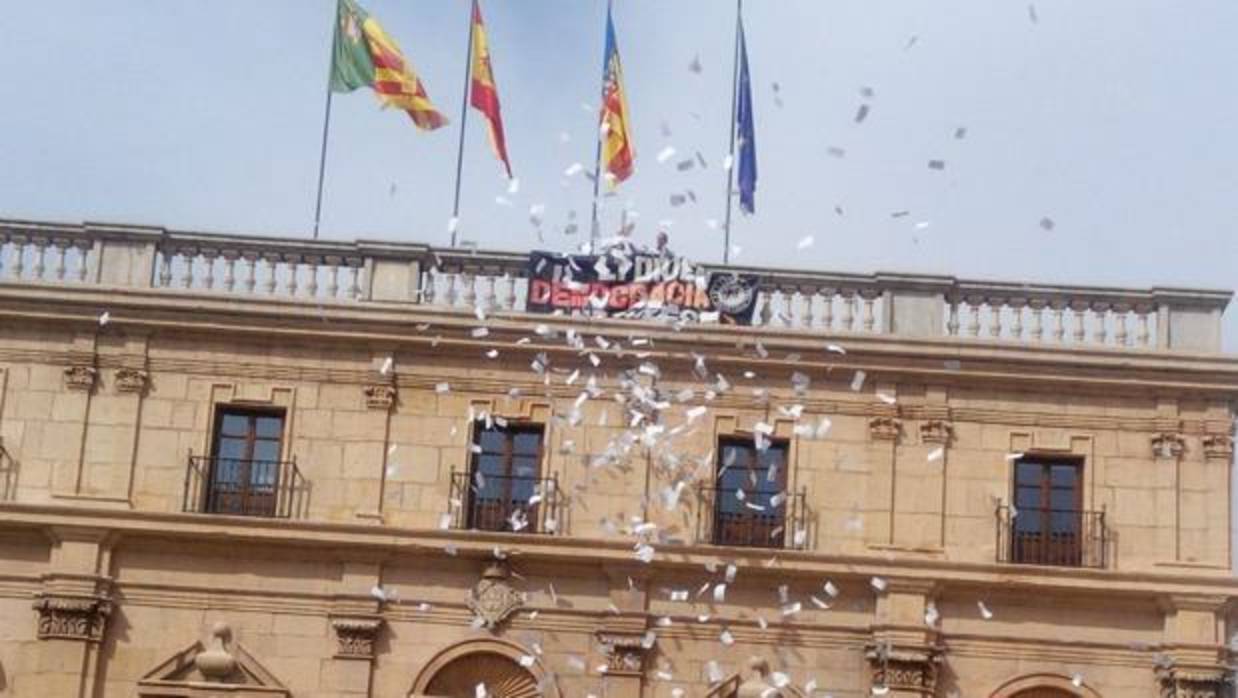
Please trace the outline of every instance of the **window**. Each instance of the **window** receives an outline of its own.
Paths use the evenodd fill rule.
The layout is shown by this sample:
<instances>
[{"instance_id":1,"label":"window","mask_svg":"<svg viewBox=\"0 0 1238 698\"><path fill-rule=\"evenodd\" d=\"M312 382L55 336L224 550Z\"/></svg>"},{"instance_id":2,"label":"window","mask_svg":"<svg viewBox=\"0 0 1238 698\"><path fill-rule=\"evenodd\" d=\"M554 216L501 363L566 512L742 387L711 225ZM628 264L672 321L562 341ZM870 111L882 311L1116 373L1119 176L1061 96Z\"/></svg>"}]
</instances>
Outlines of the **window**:
<instances>
[{"instance_id":1,"label":"window","mask_svg":"<svg viewBox=\"0 0 1238 698\"><path fill-rule=\"evenodd\" d=\"M1081 485L1082 464L1078 461L1029 458L1015 462L1013 509L1010 514L1012 528L1010 561L1018 563L1075 566L1082 565L1084 549L1084 514L1082 510Z\"/></svg>"},{"instance_id":2,"label":"window","mask_svg":"<svg viewBox=\"0 0 1238 698\"><path fill-rule=\"evenodd\" d=\"M260 516L275 516L277 509L277 495L280 485L282 465L281 461L284 414L282 410L221 406L216 415L212 454L208 464L208 483L205 508L206 512Z\"/></svg>"},{"instance_id":3,"label":"window","mask_svg":"<svg viewBox=\"0 0 1238 698\"><path fill-rule=\"evenodd\" d=\"M500 426L496 423L479 422L475 425L473 450L467 487L466 524L470 529L535 533L539 531L539 504L550 495L549 486L540 476L543 441L543 426L528 424Z\"/></svg>"},{"instance_id":4,"label":"window","mask_svg":"<svg viewBox=\"0 0 1238 698\"><path fill-rule=\"evenodd\" d=\"M786 441L772 441L764 450L758 450L752 440L733 438L721 439L718 454L716 485L713 491L713 544L764 547L783 547L786 539L786 510L787 496L785 492L788 447Z\"/></svg>"}]
</instances>

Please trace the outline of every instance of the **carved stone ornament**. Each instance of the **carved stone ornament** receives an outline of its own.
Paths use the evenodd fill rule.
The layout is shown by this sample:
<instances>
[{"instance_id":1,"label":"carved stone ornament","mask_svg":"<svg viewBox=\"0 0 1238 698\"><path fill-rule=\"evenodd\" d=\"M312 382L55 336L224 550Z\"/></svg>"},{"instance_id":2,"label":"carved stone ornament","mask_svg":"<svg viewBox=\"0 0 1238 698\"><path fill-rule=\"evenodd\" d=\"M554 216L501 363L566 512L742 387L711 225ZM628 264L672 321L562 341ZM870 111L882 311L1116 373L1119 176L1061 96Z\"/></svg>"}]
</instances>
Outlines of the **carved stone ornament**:
<instances>
[{"instance_id":1,"label":"carved stone ornament","mask_svg":"<svg viewBox=\"0 0 1238 698\"><path fill-rule=\"evenodd\" d=\"M83 365L75 365L64 368L64 382L67 389L73 391L89 392L93 389L96 381L97 371L94 367Z\"/></svg>"},{"instance_id":2,"label":"carved stone ornament","mask_svg":"<svg viewBox=\"0 0 1238 698\"><path fill-rule=\"evenodd\" d=\"M38 612L37 635L39 639L64 639L97 642L101 641L105 630L107 620L112 610L111 600L101 596L41 596L34 601L33 608Z\"/></svg>"},{"instance_id":3,"label":"carved stone ornament","mask_svg":"<svg viewBox=\"0 0 1238 698\"><path fill-rule=\"evenodd\" d=\"M771 671L767 661L758 657L752 657L747 661L748 676L738 687L735 693L735 698L784 698L790 694L778 689L771 681Z\"/></svg>"},{"instance_id":4,"label":"carved stone ornament","mask_svg":"<svg viewBox=\"0 0 1238 698\"><path fill-rule=\"evenodd\" d=\"M526 601L525 594L515 589L509 582L510 572L506 563L502 561L493 561L487 565L480 580L468 594L466 601L468 606L482 622L483 627L493 629L522 607Z\"/></svg>"},{"instance_id":5,"label":"carved stone ornament","mask_svg":"<svg viewBox=\"0 0 1238 698\"><path fill-rule=\"evenodd\" d=\"M873 439L880 440L896 440L899 436L901 429L901 420L893 417L886 417L874 417L869 420L869 425L870 435Z\"/></svg>"},{"instance_id":6,"label":"carved stone ornament","mask_svg":"<svg viewBox=\"0 0 1238 698\"><path fill-rule=\"evenodd\" d=\"M389 409L394 405L396 394L396 387L386 384L371 384L364 387L364 391L367 407L371 409L378 409L385 410Z\"/></svg>"},{"instance_id":7,"label":"carved stone ornament","mask_svg":"<svg viewBox=\"0 0 1238 698\"><path fill-rule=\"evenodd\" d=\"M868 647L866 654L872 671L872 687L877 688L883 687L894 692L903 692L925 696L934 696L938 677L938 666L941 660L939 650L931 648L912 648L908 649L892 648L887 642Z\"/></svg>"},{"instance_id":8,"label":"carved stone ornament","mask_svg":"<svg viewBox=\"0 0 1238 698\"><path fill-rule=\"evenodd\" d=\"M954 428L951 422L944 420L929 420L924 422L920 426L920 431L921 441L925 443L948 444L954 436Z\"/></svg>"},{"instance_id":9,"label":"carved stone ornament","mask_svg":"<svg viewBox=\"0 0 1238 698\"><path fill-rule=\"evenodd\" d=\"M1232 436L1225 434L1210 434L1203 437L1203 448L1207 458L1216 458L1228 460L1234 455L1234 440Z\"/></svg>"},{"instance_id":10,"label":"carved stone ornament","mask_svg":"<svg viewBox=\"0 0 1238 698\"><path fill-rule=\"evenodd\" d=\"M1160 694L1161 698L1226 698L1226 672L1222 669L1186 669L1173 666L1157 670L1161 690Z\"/></svg>"},{"instance_id":11,"label":"carved stone ornament","mask_svg":"<svg viewBox=\"0 0 1238 698\"><path fill-rule=\"evenodd\" d=\"M373 659L375 643L383 623L383 619L376 617L336 617L330 621L336 634L337 644L336 657L344 659Z\"/></svg>"},{"instance_id":12,"label":"carved stone ornament","mask_svg":"<svg viewBox=\"0 0 1238 698\"><path fill-rule=\"evenodd\" d=\"M1152 437L1151 444L1154 457L1159 458L1177 458L1181 456L1185 450L1185 440L1181 434L1170 432L1165 432Z\"/></svg>"},{"instance_id":13,"label":"carved stone ornament","mask_svg":"<svg viewBox=\"0 0 1238 698\"><path fill-rule=\"evenodd\" d=\"M652 635L647 636L604 632L598 632L597 637L598 641L602 644L607 661L607 673L614 674L643 674L645 656L652 650L654 640Z\"/></svg>"},{"instance_id":14,"label":"carved stone ornament","mask_svg":"<svg viewBox=\"0 0 1238 698\"><path fill-rule=\"evenodd\" d=\"M120 393L125 393L140 394L144 393L147 387L149 376L147 372L141 369L129 368L120 368L115 372L114 382L116 391Z\"/></svg>"}]
</instances>

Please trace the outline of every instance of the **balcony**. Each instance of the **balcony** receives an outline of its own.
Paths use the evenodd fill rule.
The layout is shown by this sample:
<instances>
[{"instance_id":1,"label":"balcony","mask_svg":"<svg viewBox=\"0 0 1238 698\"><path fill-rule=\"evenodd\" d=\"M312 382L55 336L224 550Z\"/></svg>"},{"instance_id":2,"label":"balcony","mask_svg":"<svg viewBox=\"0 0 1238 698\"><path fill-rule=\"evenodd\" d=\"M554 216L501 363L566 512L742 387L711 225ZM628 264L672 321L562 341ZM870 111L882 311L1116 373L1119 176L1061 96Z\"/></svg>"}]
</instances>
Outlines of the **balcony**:
<instances>
[{"instance_id":1,"label":"balcony","mask_svg":"<svg viewBox=\"0 0 1238 698\"><path fill-rule=\"evenodd\" d=\"M23 285L141 289L157 292L202 294L322 305L411 304L471 313L477 308L496 313L525 313L530 272L528 254L386 242L345 242L196 233L135 226L79 225L0 220L0 286ZM1013 283L889 273L859 274L701 264L700 272L742 274L756 279L756 302L751 321L754 326L825 335L851 334L1132 351L1221 352L1221 317L1233 293L1226 291L1159 288L1141 289Z\"/></svg>"},{"instance_id":2,"label":"balcony","mask_svg":"<svg viewBox=\"0 0 1238 698\"><path fill-rule=\"evenodd\" d=\"M278 518L292 518L301 515L308 487L294 460L283 462L197 456L189 455L182 510L187 513L216 514Z\"/></svg>"},{"instance_id":3,"label":"balcony","mask_svg":"<svg viewBox=\"0 0 1238 698\"><path fill-rule=\"evenodd\" d=\"M488 475L482 483L475 482L469 473L452 470L448 514L450 527L457 530L472 530L534 534L555 534L562 532L561 505L557 475L543 478L535 477Z\"/></svg>"},{"instance_id":4,"label":"balcony","mask_svg":"<svg viewBox=\"0 0 1238 698\"><path fill-rule=\"evenodd\" d=\"M736 488L724 488L713 486L702 486L697 489L697 522L696 541L703 543L725 546L789 549L806 549L807 545L805 490L795 493L784 493L772 496L746 495Z\"/></svg>"},{"instance_id":5,"label":"balcony","mask_svg":"<svg viewBox=\"0 0 1238 698\"><path fill-rule=\"evenodd\" d=\"M996 510L997 528L996 540L997 562L1011 564L1105 569L1108 563L1109 544L1111 536L1106 524L1104 511L1059 510L1030 509L1017 511L1007 505L1001 505Z\"/></svg>"}]
</instances>

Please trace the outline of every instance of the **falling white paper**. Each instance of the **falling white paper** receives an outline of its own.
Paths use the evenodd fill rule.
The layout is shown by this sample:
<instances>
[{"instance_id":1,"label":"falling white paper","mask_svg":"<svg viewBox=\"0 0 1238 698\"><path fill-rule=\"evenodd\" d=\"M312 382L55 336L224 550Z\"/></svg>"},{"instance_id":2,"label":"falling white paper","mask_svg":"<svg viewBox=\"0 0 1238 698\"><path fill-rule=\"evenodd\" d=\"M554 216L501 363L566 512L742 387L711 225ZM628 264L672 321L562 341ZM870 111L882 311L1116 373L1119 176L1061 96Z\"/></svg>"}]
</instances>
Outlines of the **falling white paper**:
<instances>
[{"instance_id":1,"label":"falling white paper","mask_svg":"<svg viewBox=\"0 0 1238 698\"><path fill-rule=\"evenodd\" d=\"M861 390L866 378L866 372L862 370L857 370L853 376L850 387L853 392L857 392Z\"/></svg>"},{"instance_id":2,"label":"falling white paper","mask_svg":"<svg viewBox=\"0 0 1238 698\"><path fill-rule=\"evenodd\" d=\"M663 164L675 155L676 149L671 146L666 146L657 154L656 159L659 164Z\"/></svg>"}]
</instances>

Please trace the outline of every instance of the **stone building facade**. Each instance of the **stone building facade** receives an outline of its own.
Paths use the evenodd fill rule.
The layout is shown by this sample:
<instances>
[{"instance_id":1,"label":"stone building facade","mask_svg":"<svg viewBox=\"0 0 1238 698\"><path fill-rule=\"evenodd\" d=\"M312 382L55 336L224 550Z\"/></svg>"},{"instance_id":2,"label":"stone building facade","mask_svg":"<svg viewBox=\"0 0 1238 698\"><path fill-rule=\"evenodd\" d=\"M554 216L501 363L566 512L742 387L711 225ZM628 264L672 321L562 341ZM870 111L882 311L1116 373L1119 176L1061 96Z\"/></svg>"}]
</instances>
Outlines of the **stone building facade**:
<instances>
[{"instance_id":1,"label":"stone building facade","mask_svg":"<svg viewBox=\"0 0 1238 698\"><path fill-rule=\"evenodd\" d=\"M947 278L760 270L760 308L752 327L537 315L522 311L522 257L385 243L317 243L121 227L0 221L0 695L28 697L385 696L957 696L961 698L1186 698L1226 696L1237 584L1231 575L1230 498L1238 360L1220 352L1219 326L1229 293L976 283Z\"/></svg>"}]
</instances>

